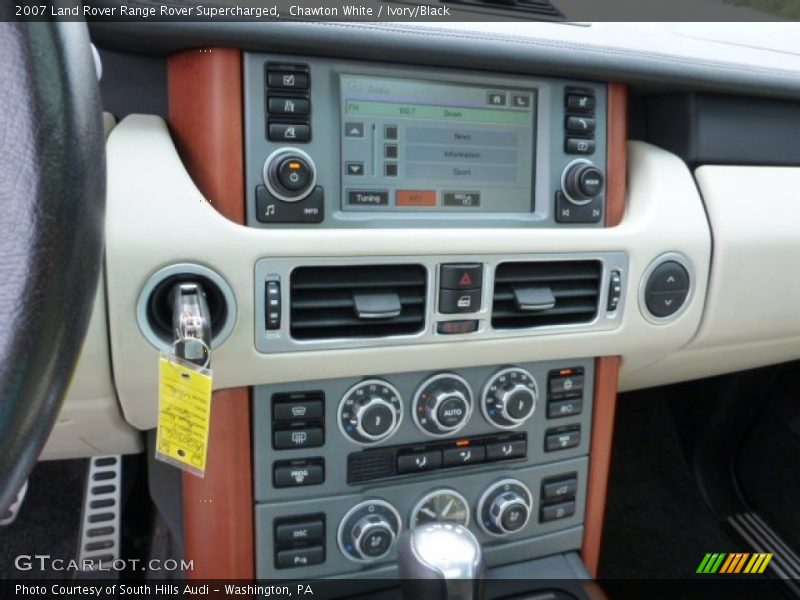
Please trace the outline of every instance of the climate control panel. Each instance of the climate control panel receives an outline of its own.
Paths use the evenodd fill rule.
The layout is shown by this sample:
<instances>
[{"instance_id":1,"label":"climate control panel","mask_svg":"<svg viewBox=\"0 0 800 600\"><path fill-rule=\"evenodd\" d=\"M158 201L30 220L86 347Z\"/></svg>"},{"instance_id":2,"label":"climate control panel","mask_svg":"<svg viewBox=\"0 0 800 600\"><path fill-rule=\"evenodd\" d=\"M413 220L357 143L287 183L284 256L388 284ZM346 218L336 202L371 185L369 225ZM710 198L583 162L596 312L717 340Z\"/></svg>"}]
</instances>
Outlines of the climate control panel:
<instances>
[{"instance_id":1,"label":"climate control panel","mask_svg":"<svg viewBox=\"0 0 800 600\"><path fill-rule=\"evenodd\" d=\"M254 469L259 577L322 577L368 570L392 576L396 542L403 529L431 522L452 522L468 526L482 543L490 566L580 547L593 396L593 358L569 360L459 368L439 371L392 374L379 373L361 377L257 387L254 396ZM287 543L286 525L314 523ZM317 522L329 524L321 530Z\"/></svg>"}]
</instances>

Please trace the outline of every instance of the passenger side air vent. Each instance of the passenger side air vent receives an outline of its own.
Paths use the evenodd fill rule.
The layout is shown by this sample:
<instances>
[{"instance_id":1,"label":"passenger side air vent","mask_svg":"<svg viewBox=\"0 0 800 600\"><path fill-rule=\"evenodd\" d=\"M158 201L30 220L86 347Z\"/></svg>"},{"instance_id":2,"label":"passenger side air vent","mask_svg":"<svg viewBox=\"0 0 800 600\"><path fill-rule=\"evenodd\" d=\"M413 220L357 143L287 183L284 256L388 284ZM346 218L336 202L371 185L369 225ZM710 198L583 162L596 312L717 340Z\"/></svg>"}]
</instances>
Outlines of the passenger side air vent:
<instances>
[{"instance_id":1,"label":"passenger side air vent","mask_svg":"<svg viewBox=\"0 0 800 600\"><path fill-rule=\"evenodd\" d=\"M300 267L293 270L291 276L290 319L291 336L298 340L370 338L415 334L423 331L425 325L426 270L422 265L406 264L385 265L331 266Z\"/></svg>"},{"instance_id":2,"label":"passenger side air vent","mask_svg":"<svg viewBox=\"0 0 800 600\"><path fill-rule=\"evenodd\" d=\"M557 19L561 19L565 16L547 0L440 0L444 3L457 4L473 7L490 8L500 10L510 10L531 13L544 17Z\"/></svg>"},{"instance_id":3,"label":"passenger side air vent","mask_svg":"<svg viewBox=\"0 0 800 600\"><path fill-rule=\"evenodd\" d=\"M513 329L584 323L591 322L597 314L602 274L602 262L595 260L579 261L511 262L501 263L496 267L492 315L492 326L496 329Z\"/></svg>"}]
</instances>

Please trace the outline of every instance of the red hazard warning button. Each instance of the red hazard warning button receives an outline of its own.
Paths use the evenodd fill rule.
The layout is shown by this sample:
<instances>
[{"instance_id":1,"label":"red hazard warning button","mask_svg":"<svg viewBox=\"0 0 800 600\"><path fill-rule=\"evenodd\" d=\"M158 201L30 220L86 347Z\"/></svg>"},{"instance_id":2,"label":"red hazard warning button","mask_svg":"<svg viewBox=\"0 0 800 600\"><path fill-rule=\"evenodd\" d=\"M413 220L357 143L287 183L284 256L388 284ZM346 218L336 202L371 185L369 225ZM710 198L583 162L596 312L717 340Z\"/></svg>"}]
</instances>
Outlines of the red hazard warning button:
<instances>
[{"instance_id":1,"label":"red hazard warning button","mask_svg":"<svg viewBox=\"0 0 800 600\"><path fill-rule=\"evenodd\" d=\"M476 289L481 287L483 266L481 263L454 263L452 264L442 264L440 268L440 289L447 289L462 290L469 289Z\"/></svg>"}]
</instances>

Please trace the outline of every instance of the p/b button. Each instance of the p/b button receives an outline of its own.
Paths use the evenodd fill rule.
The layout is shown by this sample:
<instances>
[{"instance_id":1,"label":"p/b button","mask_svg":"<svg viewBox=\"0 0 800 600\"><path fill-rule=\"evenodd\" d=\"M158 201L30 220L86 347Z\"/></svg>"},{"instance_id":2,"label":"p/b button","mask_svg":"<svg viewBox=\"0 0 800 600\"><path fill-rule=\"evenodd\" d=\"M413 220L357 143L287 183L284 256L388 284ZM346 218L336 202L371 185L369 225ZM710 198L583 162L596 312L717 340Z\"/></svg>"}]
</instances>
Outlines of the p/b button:
<instances>
[{"instance_id":1,"label":"p/b button","mask_svg":"<svg viewBox=\"0 0 800 600\"><path fill-rule=\"evenodd\" d=\"M278 169L278 178L280 182L286 189L294 191L301 190L307 186L312 174L308 163L301 158L297 157L292 157L284 160L280 165Z\"/></svg>"}]
</instances>

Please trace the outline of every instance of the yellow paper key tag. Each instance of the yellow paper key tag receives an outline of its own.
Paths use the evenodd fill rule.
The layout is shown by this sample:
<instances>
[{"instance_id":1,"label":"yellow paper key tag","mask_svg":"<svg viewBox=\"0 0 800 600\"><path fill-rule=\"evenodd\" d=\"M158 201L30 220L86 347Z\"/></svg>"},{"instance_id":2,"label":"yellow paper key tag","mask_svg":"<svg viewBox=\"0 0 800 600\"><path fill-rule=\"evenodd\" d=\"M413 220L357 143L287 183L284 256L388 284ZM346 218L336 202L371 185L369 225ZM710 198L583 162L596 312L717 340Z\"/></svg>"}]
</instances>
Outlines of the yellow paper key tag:
<instances>
[{"instance_id":1,"label":"yellow paper key tag","mask_svg":"<svg viewBox=\"0 0 800 600\"><path fill-rule=\"evenodd\" d=\"M159 359L159 404L156 449L156 458L204 478L207 458L212 390L212 370L194 364L169 354L163 352Z\"/></svg>"}]
</instances>

